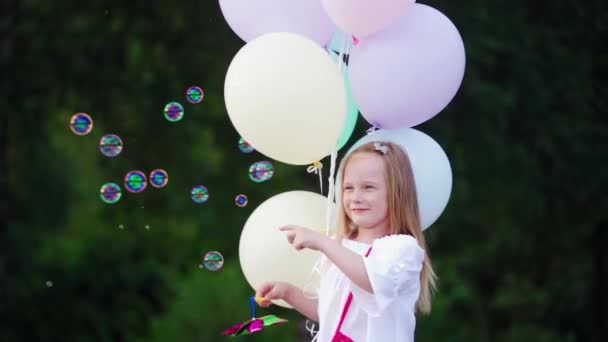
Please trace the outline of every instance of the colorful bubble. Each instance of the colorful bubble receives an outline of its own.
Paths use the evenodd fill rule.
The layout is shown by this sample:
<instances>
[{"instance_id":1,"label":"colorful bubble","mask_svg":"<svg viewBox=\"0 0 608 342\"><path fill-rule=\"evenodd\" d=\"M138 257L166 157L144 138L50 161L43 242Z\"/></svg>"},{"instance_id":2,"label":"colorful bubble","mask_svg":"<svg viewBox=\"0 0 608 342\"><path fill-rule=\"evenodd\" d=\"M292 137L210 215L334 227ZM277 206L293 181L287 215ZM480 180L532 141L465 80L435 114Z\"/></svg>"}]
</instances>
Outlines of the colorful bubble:
<instances>
[{"instance_id":1,"label":"colorful bubble","mask_svg":"<svg viewBox=\"0 0 608 342\"><path fill-rule=\"evenodd\" d=\"M236 196L235 201L236 205L240 207L243 207L247 205L248 201L248 199L246 195L240 194Z\"/></svg>"},{"instance_id":2,"label":"colorful bubble","mask_svg":"<svg viewBox=\"0 0 608 342\"><path fill-rule=\"evenodd\" d=\"M150 172L149 181L152 186L157 188L161 188L167 185L168 181L168 175L166 171L162 169L156 169Z\"/></svg>"},{"instance_id":3,"label":"colorful bubble","mask_svg":"<svg viewBox=\"0 0 608 342\"><path fill-rule=\"evenodd\" d=\"M136 171L131 171L126 174L124 178L124 183L125 187L129 192L136 193L142 192L147 186L147 181L146 176L142 171L134 170Z\"/></svg>"},{"instance_id":4,"label":"colorful bubble","mask_svg":"<svg viewBox=\"0 0 608 342\"><path fill-rule=\"evenodd\" d=\"M183 106L179 103L177 102L170 102L165 106L164 111L164 115L167 120L171 122L175 122L179 121L183 118L184 114L184 110Z\"/></svg>"},{"instance_id":5,"label":"colorful bubble","mask_svg":"<svg viewBox=\"0 0 608 342\"><path fill-rule=\"evenodd\" d=\"M50 281L46 281L45 284L47 287L51 287L53 286L53 282L49 280Z\"/></svg>"},{"instance_id":6,"label":"colorful bubble","mask_svg":"<svg viewBox=\"0 0 608 342\"><path fill-rule=\"evenodd\" d=\"M114 134L105 134L100 140L100 144L99 146L101 154L107 157L115 157L119 155L122 151L123 147L123 143L120 137Z\"/></svg>"},{"instance_id":7,"label":"colorful bubble","mask_svg":"<svg viewBox=\"0 0 608 342\"><path fill-rule=\"evenodd\" d=\"M88 134L92 131L93 127L93 120L88 114L84 113L75 113L71 118L70 124L70 128L72 132L78 135L84 135Z\"/></svg>"},{"instance_id":8,"label":"colorful bubble","mask_svg":"<svg viewBox=\"0 0 608 342\"><path fill-rule=\"evenodd\" d=\"M274 168L271 162L267 161L260 161L252 164L249 168L249 176L251 180L257 183L265 182L269 180L273 177L274 173Z\"/></svg>"},{"instance_id":9,"label":"colorful bubble","mask_svg":"<svg viewBox=\"0 0 608 342\"><path fill-rule=\"evenodd\" d=\"M103 202L111 204L117 203L122 197L122 193L121 189L119 185L113 182L110 182L103 184L100 190L100 196Z\"/></svg>"},{"instance_id":10,"label":"colorful bubble","mask_svg":"<svg viewBox=\"0 0 608 342\"><path fill-rule=\"evenodd\" d=\"M209 193L207 188L203 185L198 185L194 187L193 187L191 191L191 197L193 202L200 204L207 202L209 198Z\"/></svg>"},{"instance_id":11,"label":"colorful bubble","mask_svg":"<svg viewBox=\"0 0 608 342\"><path fill-rule=\"evenodd\" d=\"M206 253L203 258L203 266L208 270L213 271L217 271L221 269L223 267L224 261L222 254L217 251L211 251L207 253Z\"/></svg>"},{"instance_id":12,"label":"colorful bubble","mask_svg":"<svg viewBox=\"0 0 608 342\"><path fill-rule=\"evenodd\" d=\"M239 150L244 153L251 153L255 151L255 149L241 137L239 140L238 145Z\"/></svg>"},{"instance_id":13,"label":"colorful bubble","mask_svg":"<svg viewBox=\"0 0 608 342\"><path fill-rule=\"evenodd\" d=\"M196 86L192 86L187 89L186 93L186 97L189 102L193 104L196 104L201 103L204 97L204 93L202 89L200 87Z\"/></svg>"}]
</instances>

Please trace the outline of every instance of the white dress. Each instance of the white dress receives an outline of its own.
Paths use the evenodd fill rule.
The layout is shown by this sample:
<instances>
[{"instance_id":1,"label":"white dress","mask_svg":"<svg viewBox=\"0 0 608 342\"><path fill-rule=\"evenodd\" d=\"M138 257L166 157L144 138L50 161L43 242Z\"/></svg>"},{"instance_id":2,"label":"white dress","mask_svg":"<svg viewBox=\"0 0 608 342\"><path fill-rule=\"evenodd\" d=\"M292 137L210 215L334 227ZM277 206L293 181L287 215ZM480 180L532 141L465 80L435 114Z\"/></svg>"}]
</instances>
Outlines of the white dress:
<instances>
[{"instance_id":1,"label":"white dress","mask_svg":"<svg viewBox=\"0 0 608 342\"><path fill-rule=\"evenodd\" d=\"M355 342L413 342L415 326L415 307L420 291L420 274L425 254L411 235L390 235L378 239L373 242L371 253L363 260L373 289L374 295L355 285L336 265L330 264L322 276L319 290L318 307L319 321L318 342L330 342L336 331L349 292L353 292L353 299L344 321L341 331ZM352 240L344 239L342 245L363 256L369 248L368 244Z\"/></svg>"}]
</instances>

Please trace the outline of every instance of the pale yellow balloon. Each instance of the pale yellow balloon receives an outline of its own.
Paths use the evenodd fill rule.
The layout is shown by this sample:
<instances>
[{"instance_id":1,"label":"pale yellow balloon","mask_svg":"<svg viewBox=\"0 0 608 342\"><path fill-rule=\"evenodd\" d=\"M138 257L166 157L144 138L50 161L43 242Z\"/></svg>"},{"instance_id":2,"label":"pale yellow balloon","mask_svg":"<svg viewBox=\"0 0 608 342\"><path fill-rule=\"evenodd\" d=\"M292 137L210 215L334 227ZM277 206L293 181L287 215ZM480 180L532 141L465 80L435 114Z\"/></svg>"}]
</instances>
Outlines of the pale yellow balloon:
<instances>
[{"instance_id":1,"label":"pale yellow balloon","mask_svg":"<svg viewBox=\"0 0 608 342\"><path fill-rule=\"evenodd\" d=\"M259 152L271 158L288 164L301 165L311 164L330 154L335 147L345 126L347 101L345 88L341 72L323 48L313 41L297 34L285 32L276 32L263 35L249 42L236 54L229 67L225 78L224 95L227 112L234 126L240 135Z\"/></svg>"},{"instance_id":2,"label":"pale yellow balloon","mask_svg":"<svg viewBox=\"0 0 608 342\"><path fill-rule=\"evenodd\" d=\"M286 225L298 225L324 232L325 218L327 207L327 198L315 193L306 191L290 191L273 196L258 206L249 217L242 231L239 244L239 257L241 267L247 281L255 292L265 281L285 281L306 290L318 284L310 284L316 279L311 274L314 266L320 256L320 252L307 249L297 251L287 240L286 234L278 229ZM276 301L275 304L291 308L285 301Z\"/></svg>"}]
</instances>

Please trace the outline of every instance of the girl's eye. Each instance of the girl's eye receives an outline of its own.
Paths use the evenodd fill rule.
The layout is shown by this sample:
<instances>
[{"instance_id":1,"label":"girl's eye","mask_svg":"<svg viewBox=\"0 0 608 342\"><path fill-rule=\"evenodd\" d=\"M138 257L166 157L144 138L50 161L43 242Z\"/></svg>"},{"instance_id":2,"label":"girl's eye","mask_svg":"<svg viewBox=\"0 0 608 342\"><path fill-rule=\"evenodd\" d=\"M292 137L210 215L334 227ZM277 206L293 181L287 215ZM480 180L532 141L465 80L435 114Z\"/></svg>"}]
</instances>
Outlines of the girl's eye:
<instances>
[{"instance_id":1,"label":"girl's eye","mask_svg":"<svg viewBox=\"0 0 608 342\"><path fill-rule=\"evenodd\" d=\"M375 187L371 185L367 185L366 184L365 189L372 189Z\"/></svg>"},{"instance_id":2,"label":"girl's eye","mask_svg":"<svg viewBox=\"0 0 608 342\"><path fill-rule=\"evenodd\" d=\"M343 189L347 190L351 190L354 188L351 186L347 186Z\"/></svg>"}]
</instances>

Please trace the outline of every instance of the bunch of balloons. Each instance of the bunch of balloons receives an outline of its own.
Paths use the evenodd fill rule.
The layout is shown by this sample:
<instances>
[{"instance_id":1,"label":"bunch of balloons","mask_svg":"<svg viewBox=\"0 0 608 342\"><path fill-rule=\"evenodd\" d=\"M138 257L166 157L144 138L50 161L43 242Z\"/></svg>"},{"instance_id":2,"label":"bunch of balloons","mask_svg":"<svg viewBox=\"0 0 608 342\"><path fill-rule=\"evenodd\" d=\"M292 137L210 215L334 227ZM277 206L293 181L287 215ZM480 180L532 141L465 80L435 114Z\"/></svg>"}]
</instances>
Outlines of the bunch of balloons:
<instances>
[{"instance_id":1,"label":"bunch of balloons","mask_svg":"<svg viewBox=\"0 0 608 342\"><path fill-rule=\"evenodd\" d=\"M359 112L376 130L357 141L348 153L361 144L371 141L392 141L402 146L408 153L413 167L423 228L431 226L446 207L452 189L452 174L448 159L441 147L428 135L412 128L434 117L450 103L461 85L465 67L465 50L460 34L452 22L438 10L411 0L219 0L222 12L231 29L246 42L231 62L225 78L224 95L228 115L236 130L251 146L270 158L293 165L313 164L341 148L351 136ZM313 253L294 253L277 228L285 223L321 228L328 207L324 196L304 191L295 191L277 195L262 203L252 214L244 227L239 248L241 266L250 285L255 288L264 280L281 280L304 286L314 260ZM348 65L341 69L343 48L333 52L336 31L349 39ZM336 183L336 195L340 196L340 178ZM290 213L285 218L276 213Z\"/></svg>"}]
</instances>

